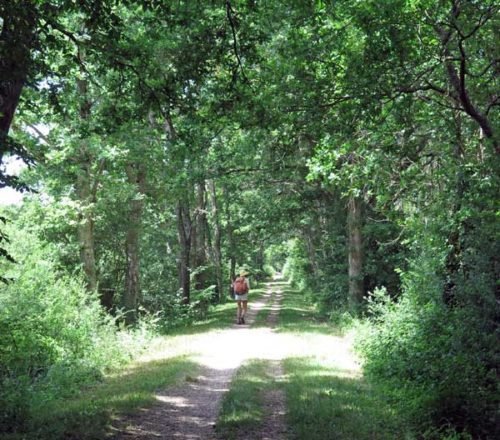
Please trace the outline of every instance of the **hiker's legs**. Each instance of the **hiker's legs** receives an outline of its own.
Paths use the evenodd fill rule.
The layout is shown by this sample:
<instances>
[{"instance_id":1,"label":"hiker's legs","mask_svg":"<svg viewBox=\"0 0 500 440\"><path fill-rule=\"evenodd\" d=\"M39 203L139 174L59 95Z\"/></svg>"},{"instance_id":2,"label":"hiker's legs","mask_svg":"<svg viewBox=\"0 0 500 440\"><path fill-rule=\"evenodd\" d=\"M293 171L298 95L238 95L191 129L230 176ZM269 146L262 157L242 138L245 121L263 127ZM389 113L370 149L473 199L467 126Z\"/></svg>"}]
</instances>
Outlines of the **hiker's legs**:
<instances>
[{"instance_id":1,"label":"hiker's legs","mask_svg":"<svg viewBox=\"0 0 500 440\"><path fill-rule=\"evenodd\" d=\"M246 314L248 305L248 301L241 301L242 305L241 317L243 320Z\"/></svg>"},{"instance_id":2,"label":"hiker's legs","mask_svg":"<svg viewBox=\"0 0 500 440\"><path fill-rule=\"evenodd\" d=\"M242 302L241 300L237 300L237 321L239 324L242 316Z\"/></svg>"}]
</instances>

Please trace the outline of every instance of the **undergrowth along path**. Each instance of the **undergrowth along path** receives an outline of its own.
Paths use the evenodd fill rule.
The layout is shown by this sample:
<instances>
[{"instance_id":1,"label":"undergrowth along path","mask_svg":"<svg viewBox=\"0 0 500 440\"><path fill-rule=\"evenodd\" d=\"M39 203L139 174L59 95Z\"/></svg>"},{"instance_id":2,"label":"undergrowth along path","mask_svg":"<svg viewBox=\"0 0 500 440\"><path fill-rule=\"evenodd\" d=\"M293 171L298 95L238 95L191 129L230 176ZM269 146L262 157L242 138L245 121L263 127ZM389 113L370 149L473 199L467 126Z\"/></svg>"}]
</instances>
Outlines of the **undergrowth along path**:
<instances>
[{"instance_id":1,"label":"undergrowth along path","mask_svg":"<svg viewBox=\"0 0 500 440\"><path fill-rule=\"evenodd\" d=\"M385 440L414 439L407 431L397 409L378 391L369 386L352 351L352 333L340 335L338 328L318 314L311 298L282 280L275 280L252 290L246 325L236 325L236 307L233 302L217 305L204 320L197 321L186 327L148 341L148 349L123 369L109 373L102 382L86 389L78 396L45 405L28 436L14 434L6 438L14 440L34 439L47 440L74 438L83 440L108 439L167 439L230 440L234 439L317 440L332 438L343 440Z\"/></svg>"}]
</instances>

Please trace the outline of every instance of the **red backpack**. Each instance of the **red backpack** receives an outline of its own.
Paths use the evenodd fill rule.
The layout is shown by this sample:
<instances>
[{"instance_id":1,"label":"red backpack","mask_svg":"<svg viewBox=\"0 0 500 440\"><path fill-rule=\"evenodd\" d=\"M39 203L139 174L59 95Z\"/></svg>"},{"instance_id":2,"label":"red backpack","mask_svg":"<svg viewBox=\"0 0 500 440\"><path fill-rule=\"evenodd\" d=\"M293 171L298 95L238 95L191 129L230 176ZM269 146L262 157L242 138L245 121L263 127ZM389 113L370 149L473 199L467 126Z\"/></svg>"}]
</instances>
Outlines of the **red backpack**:
<instances>
[{"instance_id":1,"label":"red backpack","mask_svg":"<svg viewBox=\"0 0 500 440\"><path fill-rule=\"evenodd\" d=\"M247 285L245 277L241 276L236 278L233 284L235 294L244 294L248 292L248 285Z\"/></svg>"}]
</instances>

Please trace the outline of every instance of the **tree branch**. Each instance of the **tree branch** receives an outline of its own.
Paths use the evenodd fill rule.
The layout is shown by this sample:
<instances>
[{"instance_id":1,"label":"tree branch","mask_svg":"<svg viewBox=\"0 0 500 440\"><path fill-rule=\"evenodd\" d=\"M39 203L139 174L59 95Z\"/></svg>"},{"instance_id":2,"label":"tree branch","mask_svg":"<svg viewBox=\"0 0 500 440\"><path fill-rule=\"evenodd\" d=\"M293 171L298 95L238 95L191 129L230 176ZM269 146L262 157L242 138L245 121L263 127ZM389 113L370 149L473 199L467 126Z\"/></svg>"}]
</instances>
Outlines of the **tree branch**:
<instances>
[{"instance_id":1,"label":"tree branch","mask_svg":"<svg viewBox=\"0 0 500 440\"><path fill-rule=\"evenodd\" d=\"M466 66L466 62L467 56L463 44L463 40L459 38L458 45L460 53L460 69L458 73L452 61L449 45L450 44L452 31L445 31L442 26L436 24L435 29L441 40L444 58L444 64L448 75L448 79L457 96L457 101L462 105L463 109L471 118L477 122L486 138L491 140L496 153L500 155L500 147L496 138L492 127L486 115L481 114L479 110L475 107L470 98L465 84ZM460 10L458 6L458 2L455 0L451 11L452 21L456 25L456 20L460 14Z\"/></svg>"},{"instance_id":2,"label":"tree branch","mask_svg":"<svg viewBox=\"0 0 500 440\"><path fill-rule=\"evenodd\" d=\"M40 139L44 142L49 146L53 146L52 145L50 141L36 126L36 125L31 124L27 124L27 126L33 130L37 135L39 139Z\"/></svg>"},{"instance_id":3,"label":"tree branch","mask_svg":"<svg viewBox=\"0 0 500 440\"><path fill-rule=\"evenodd\" d=\"M231 28L233 39L233 48L237 61L237 63L240 68L243 78L245 82L249 83L248 79L245 74L242 62L239 54L237 40L235 25L233 18L234 12L231 5L230 0L226 0L226 11L228 20Z\"/></svg>"}]
</instances>

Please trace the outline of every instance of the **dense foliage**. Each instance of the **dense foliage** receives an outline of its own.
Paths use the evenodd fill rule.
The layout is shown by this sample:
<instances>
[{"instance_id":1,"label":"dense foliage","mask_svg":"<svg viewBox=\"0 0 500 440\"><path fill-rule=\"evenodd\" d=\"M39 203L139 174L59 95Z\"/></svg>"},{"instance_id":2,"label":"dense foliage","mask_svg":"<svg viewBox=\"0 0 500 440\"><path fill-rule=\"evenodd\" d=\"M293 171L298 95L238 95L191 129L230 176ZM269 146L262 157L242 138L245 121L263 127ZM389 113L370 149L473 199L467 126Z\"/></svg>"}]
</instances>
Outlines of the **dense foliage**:
<instances>
[{"instance_id":1,"label":"dense foliage","mask_svg":"<svg viewBox=\"0 0 500 440\"><path fill-rule=\"evenodd\" d=\"M105 314L96 295L86 291L80 276L69 272L63 267L57 247L53 244L42 241L29 230L8 228L10 239L18 244L9 250L17 261L3 268L8 278L14 280L0 290L0 325L2 336L0 343L0 407L0 432L27 428L32 414L51 399L72 395L84 385L97 381L104 372L114 368L128 360L143 347L152 333L150 324L143 322L133 331L119 330L113 318Z\"/></svg>"},{"instance_id":2,"label":"dense foliage","mask_svg":"<svg viewBox=\"0 0 500 440\"><path fill-rule=\"evenodd\" d=\"M318 305L326 319L361 316L366 322L360 347L368 377L404 410L417 435L430 439L458 435L484 439L498 437L498 348L500 256L498 218L499 156L498 123L498 4L492 0L291 1L162 2L134 1L65 2L39 1L28 14L16 0L12 9L0 7L0 104L0 156L17 153L37 163L18 180L0 176L0 184L25 185L38 192L19 206L1 210L0 219L9 218L9 234L0 233L1 278L12 282L0 286L2 334L12 335L1 340L2 430L18 430L38 400L26 397L33 390L75 389L136 349L121 345L117 323L139 329L147 316L156 316L163 331L203 316L211 303L226 301L230 279L243 267L256 279L280 269Z\"/></svg>"}]
</instances>

